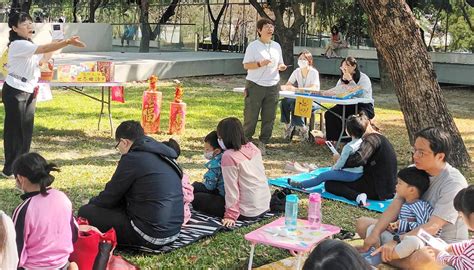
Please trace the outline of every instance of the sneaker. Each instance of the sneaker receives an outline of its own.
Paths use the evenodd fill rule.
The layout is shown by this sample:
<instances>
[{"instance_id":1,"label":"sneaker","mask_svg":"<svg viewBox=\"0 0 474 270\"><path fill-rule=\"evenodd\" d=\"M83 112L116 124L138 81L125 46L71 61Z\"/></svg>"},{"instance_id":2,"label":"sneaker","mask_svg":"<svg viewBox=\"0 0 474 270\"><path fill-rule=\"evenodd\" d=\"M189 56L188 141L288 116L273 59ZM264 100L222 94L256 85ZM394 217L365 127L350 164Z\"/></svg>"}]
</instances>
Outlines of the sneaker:
<instances>
[{"instance_id":1,"label":"sneaker","mask_svg":"<svg viewBox=\"0 0 474 270\"><path fill-rule=\"evenodd\" d=\"M295 126L291 125L287 125L289 126L285 126L284 131L284 136L283 134L284 139L289 140L290 140L292 135L295 128Z\"/></svg>"},{"instance_id":2,"label":"sneaker","mask_svg":"<svg viewBox=\"0 0 474 270\"><path fill-rule=\"evenodd\" d=\"M361 193L356 197L356 201L358 205L362 207L367 205L367 194L365 193Z\"/></svg>"},{"instance_id":3,"label":"sneaker","mask_svg":"<svg viewBox=\"0 0 474 270\"><path fill-rule=\"evenodd\" d=\"M261 155L264 156L266 155L266 148L264 143L260 141L256 141L255 143L256 145L259 149L261 151Z\"/></svg>"},{"instance_id":4,"label":"sneaker","mask_svg":"<svg viewBox=\"0 0 474 270\"><path fill-rule=\"evenodd\" d=\"M309 128L307 126L303 125L304 126L298 126L296 127L299 135L300 136L304 139L303 140L307 141L309 138Z\"/></svg>"},{"instance_id":5,"label":"sneaker","mask_svg":"<svg viewBox=\"0 0 474 270\"><path fill-rule=\"evenodd\" d=\"M290 185L292 187L300 189L304 189L304 188L300 182L295 181L290 178L288 178L287 181L288 185Z\"/></svg>"},{"instance_id":6,"label":"sneaker","mask_svg":"<svg viewBox=\"0 0 474 270\"><path fill-rule=\"evenodd\" d=\"M284 170L290 172L295 172L299 173L308 172L309 170L309 169L304 167L297 162L289 162L285 164Z\"/></svg>"},{"instance_id":7,"label":"sneaker","mask_svg":"<svg viewBox=\"0 0 474 270\"><path fill-rule=\"evenodd\" d=\"M301 165L305 168L309 169L309 171L313 171L319 168L316 164L312 163L304 163Z\"/></svg>"}]
</instances>

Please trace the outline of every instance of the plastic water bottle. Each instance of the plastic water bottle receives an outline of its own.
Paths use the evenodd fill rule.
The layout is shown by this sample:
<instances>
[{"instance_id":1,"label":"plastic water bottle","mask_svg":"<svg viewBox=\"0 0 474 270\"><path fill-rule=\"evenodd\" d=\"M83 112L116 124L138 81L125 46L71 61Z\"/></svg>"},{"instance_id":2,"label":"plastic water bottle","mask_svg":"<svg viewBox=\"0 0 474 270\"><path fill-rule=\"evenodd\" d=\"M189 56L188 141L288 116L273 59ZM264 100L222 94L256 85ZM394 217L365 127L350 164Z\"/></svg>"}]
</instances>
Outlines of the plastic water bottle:
<instances>
[{"instance_id":1,"label":"plastic water bottle","mask_svg":"<svg viewBox=\"0 0 474 270\"><path fill-rule=\"evenodd\" d=\"M298 199L297 195L293 194L291 194L286 196L285 213L285 226L288 231L295 231L297 226L298 205Z\"/></svg>"},{"instance_id":2,"label":"plastic water bottle","mask_svg":"<svg viewBox=\"0 0 474 270\"><path fill-rule=\"evenodd\" d=\"M318 193L311 193L309 196L308 218L309 225L311 229L314 229L319 230L321 227L321 221L322 217L321 210L321 195Z\"/></svg>"}]
</instances>

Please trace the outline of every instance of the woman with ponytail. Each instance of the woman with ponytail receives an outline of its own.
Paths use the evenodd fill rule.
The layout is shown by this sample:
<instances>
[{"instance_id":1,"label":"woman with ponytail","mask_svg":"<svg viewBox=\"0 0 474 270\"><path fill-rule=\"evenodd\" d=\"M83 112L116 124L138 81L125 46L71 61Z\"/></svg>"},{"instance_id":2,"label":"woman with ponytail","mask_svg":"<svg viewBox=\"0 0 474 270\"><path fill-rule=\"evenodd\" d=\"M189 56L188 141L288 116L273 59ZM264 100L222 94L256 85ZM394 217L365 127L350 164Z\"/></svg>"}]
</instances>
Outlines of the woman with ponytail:
<instances>
[{"instance_id":1,"label":"woman with ponytail","mask_svg":"<svg viewBox=\"0 0 474 270\"><path fill-rule=\"evenodd\" d=\"M40 155L36 153L27 153L18 157L13 164L13 172L15 176L17 188L24 193L20 196L24 201L13 211L13 221L15 225L17 247L19 259L18 269L66 269L69 265L68 258L73 249L73 243L78 237L77 226L73 217L72 203L64 193L50 187L55 178L50 173L54 171L58 172L59 168L54 163L49 163Z\"/></svg>"},{"instance_id":2,"label":"woman with ponytail","mask_svg":"<svg viewBox=\"0 0 474 270\"><path fill-rule=\"evenodd\" d=\"M34 33L34 27L32 18L29 14L21 12L10 14L8 24L11 29L9 33L8 56L7 68L8 72L3 86L2 95L5 110L4 131L3 137L4 141L5 164L1 173L5 177L12 177L12 165L15 159L22 154L29 152L33 131L36 97L38 89L37 84L40 73L39 66L48 62L51 57L53 52L69 45L80 47L85 47L84 43L80 41L79 37L75 36L65 40L57 41L44 45L37 45L32 42L32 37Z\"/></svg>"}]
</instances>

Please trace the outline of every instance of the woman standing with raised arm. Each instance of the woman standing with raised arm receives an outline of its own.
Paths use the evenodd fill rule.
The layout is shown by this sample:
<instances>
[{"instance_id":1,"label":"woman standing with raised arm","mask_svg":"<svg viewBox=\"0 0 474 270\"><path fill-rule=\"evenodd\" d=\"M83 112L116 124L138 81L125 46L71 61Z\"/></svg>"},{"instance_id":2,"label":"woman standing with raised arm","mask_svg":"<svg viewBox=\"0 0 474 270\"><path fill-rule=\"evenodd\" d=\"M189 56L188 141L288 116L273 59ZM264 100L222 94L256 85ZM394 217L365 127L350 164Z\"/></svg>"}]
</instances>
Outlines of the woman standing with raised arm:
<instances>
[{"instance_id":1,"label":"woman standing with raised arm","mask_svg":"<svg viewBox=\"0 0 474 270\"><path fill-rule=\"evenodd\" d=\"M5 109L4 132L3 136L4 142L5 163L2 172L3 177L12 177L12 165L15 159L22 154L29 152L32 139L36 101L36 97L38 89L37 83L40 76L40 65L48 62L51 57L53 52L69 45L80 47L85 47L85 44L79 40L79 37L75 36L65 40L57 41L44 45L37 45L33 43L31 39L34 33L34 26L32 18L28 13L12 13L9 18L8 24L11 29L9 34L8 55L8 75L3 86L2 97Z\"/></svg>"}]
</instances>

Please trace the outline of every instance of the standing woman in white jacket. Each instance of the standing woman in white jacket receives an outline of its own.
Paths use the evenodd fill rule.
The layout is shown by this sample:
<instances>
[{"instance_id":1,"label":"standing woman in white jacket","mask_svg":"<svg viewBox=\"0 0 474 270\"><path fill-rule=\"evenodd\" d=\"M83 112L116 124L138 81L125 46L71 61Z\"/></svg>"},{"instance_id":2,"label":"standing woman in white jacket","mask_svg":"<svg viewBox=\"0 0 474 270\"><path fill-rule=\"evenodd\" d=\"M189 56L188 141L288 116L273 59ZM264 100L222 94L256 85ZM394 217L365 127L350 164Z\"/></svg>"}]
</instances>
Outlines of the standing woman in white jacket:
<instances>
[{"instance_id":1,"label":"standing woman in white jacket","mask_svg":"<svg viewBox=\"0 0 474 270\"><path fill-rule=\"evenodd\" d=\"M8 24L11 29L9 33L8 56L8 62L7 66L8 72L2 91L2 97L5 109L4 132L3 134L4 142L5 164L1 174L5 177L12 177L12 165L15 159L22 154L29 152L32 139L36 101L36 97L38 89L37 83L40 76L40 65L47 62L51 57L53 52L69 45L80 47L85 47L84 43L80 41L79 37L75 36L65 40L57 41L44 45L37 45L33 43L31 39L34 33L34 25L31 16L26 13L22 12L10 14Z\"/></svg>"}]
</instances>

